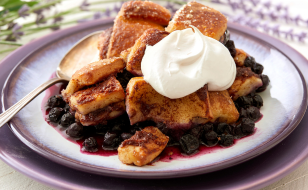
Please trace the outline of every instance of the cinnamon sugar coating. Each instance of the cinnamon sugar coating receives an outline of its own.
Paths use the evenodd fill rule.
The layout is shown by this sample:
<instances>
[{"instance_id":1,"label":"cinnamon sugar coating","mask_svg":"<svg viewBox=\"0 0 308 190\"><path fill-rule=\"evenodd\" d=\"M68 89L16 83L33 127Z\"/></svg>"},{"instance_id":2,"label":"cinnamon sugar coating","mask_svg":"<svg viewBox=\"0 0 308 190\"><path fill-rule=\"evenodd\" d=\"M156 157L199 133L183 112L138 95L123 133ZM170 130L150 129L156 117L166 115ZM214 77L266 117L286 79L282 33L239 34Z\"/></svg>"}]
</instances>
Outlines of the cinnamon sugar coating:
<instances>
[{"instance_id":1,"label":"cinnamon sugar coating","mask_svg":"<svg viewBox=\"0 0 308 190\"><path fill-rule=\"evenodd\" d=\"M113 27L111 27L107 29L102 32L99 36L98 45L99 55L101 59L106 59L107 57L107 53L109 48L109 44L113 29Z\"/></svg>"},{"instance_id":2,"label":"cinnamon sugar coating","mask_svg":"<svg viewBox=\"0 0 308 190\"><path fill-rule=\"evenodd\" d=\"M155 29L149 29L145 31L135 43L136 44L132 47L127 60L126 69L130 72L136 76L143 76L141 69L141 62L145 52L147 44L148 45L152 46L154 45L160 41L169 34L168 32Z\"/></svg>"},{"instance_id":3,"label":"cinnamon sugar coating","mask_svg":"<svg viewBox=\"0 0 308 190\"><path fill-rule=\"evenodd\" d=\"M219 40L224 33L227 28L227 20L225 16L217 10L196 2L189 2L176 12L172 20L166 29L170 33L176 30L182 30L190 27L188 25L192 25L196 27L206 36Z\"/></svg>"},{"instance_id":4,"label":"cinnamon sugar coating","mask_svg":"<svg viewBox=\"0 0 308 190\"><path fill-rule=\"evenodd\" d=\"M145 128L141 131L137 131L131 138L124 141L122 143L118 149L118 153L119 159L122 163L127 164L133 164L137 166L141 166L145 165L149 163L153 160L163 151L167 144L169 140L169 138L162 133L158 128L151 126Z\"/></svg>"}]
</instances>

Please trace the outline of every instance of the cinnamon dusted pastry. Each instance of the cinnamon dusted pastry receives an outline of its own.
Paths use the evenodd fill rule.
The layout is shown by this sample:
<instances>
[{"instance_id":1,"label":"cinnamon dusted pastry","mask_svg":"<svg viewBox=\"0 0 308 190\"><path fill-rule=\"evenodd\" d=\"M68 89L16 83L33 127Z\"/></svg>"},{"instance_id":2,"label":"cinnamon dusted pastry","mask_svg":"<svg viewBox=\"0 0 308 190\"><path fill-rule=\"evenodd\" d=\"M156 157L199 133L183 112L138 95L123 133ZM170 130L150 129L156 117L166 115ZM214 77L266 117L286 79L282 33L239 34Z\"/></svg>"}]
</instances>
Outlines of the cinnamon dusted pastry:
<instances>
[{"instance_id":1,"label":"cinnamon dusted pastry","mask_svg":"<svg viewBox=\"0 0 308 190\"><path fill-rule=\"evenodd\" d=\"M170 19L171 15L169 11L165 8L159 5L152 2L146 1L131 1L123 4L121 9L116 18L112 34L109 45L107 56L109 58L119 56L121 52L133 46L136 40L142 35L144 31L148 29L153 28L163 31L165 26L167 25Z\"/></svg>"},{"instance_id":2,"label":"cinnamon dusted pastry","mask_svg":"<svg viewBox=\"0 0 308 190\"><path fill-rule=\"evenodd\" d=\"M113 29L113 27L109 28L105 30L99 35L98 44L99 55L101 59L106 59L107 57L107 53L109 48L109 44Z\"/></svg>"},{"instance_id":3,"label":"cinnamon dusted pastry","mask_svg":"<svg viewBox=\"0 0 308 190\"><path fill-rule=\"evenodd\" d=\"M130 72L136 76L141 76L143 75L141 69L141 62L145 52L147 44L148 45L153 46L160 41L169 34L169 33L165 31L161 31L157 29L148 29L142 34L138 40L137 40L132 48L130 48L130 52L128 56L127 57L127 62L126 69Z\"/></svg>"},{"instance_id":4,"label":"cinnamon dusted pastry","mask_svg":"<svg viewBox=\"0 0 308 190\"><path fill-rule=\"evenodd\" d=\"M217 10L196 2L189 2L176 12L173 18L166 29L166 31L171 33L176 30L182 30L190 27L188 25L192 25L196 27L206 36L211 37L217 40L220 40L227 28L227 20L225 16Z\"/></svg>"},{"instance_id":5,"label":"cinnamon dusted pastry","mask_svg":"<svg viewBox=\"0 0 308 190\"><path fill-rule=\"evenodd\" d=\"M68 102L71 95L81 89L87 86L93 85L102 81L109 77L110 75L114 75L119 72L122 72L125 66L125 61L121 58L114 58L110 59L106 59L91 63L82 68L74 73L66 89L61 92L65 101Z\"/></svg>"},{"instance_id":6,"label":"cinnamon dusted pastry","mask_svg":"<svg viewBox=\"0 0 308 190\"><path fill-rule=\"evenodd\" d=\"M137 131L134 136L133 136L129 139L122 142L122 143L118 149L118 156L120 161L125 164L133 164L137 166L143 166L149 163L153 160L163 151L167 144L169 140L169 138L163 134L160 130L155 127L151 126L145 128L141 131Z\"/></svg>"},{"instance_id":7,"label":"cinnamon dusted pastry","mask_svg":"<svg viewBox=\"0 0 308 190\"><path fill-rule=\"evenodd\" d=\"M113 76L112 76L105 80L105 81L87 89L78 91L76 92L70 97L69 102L71 108L81 114L85 115L114 103L123 101L125 98L125 94L123 89L121 85L117 79Z\"/></svg>"},{"instance_id":8,"label":"cinnamon dusted pastry","mask_svg":"<svg viewBox=\"0 0 308 190\"><path fill-rule=\"evenodd\" d=\"M229 87L228 91L230 95L234 101L239 97L248 95L248 94L262 86L263 84L262 79L261 81L260 76L251 71L251 68L247 67L237 67L237 74L234 82L230 88Z\"/></svg>"}]
</instances>

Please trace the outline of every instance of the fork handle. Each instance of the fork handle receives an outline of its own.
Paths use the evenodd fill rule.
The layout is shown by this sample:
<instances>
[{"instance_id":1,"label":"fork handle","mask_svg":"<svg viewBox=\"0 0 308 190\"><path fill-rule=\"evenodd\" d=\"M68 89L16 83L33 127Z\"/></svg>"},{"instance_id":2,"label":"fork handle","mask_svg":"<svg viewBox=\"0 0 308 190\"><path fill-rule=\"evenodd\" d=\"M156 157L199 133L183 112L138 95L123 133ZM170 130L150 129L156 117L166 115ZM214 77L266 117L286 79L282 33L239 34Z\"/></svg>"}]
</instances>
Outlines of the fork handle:
<instances>
[{"instance_id":1,"label":"fork handle","mask_svg":"<svg viewBox=\"0 0 308 190\"><path fill-rule=\"evenodd\" d=\"M37 96L46 89L51 86L57 83L66 81L68 80L57 78L53 78L46 82L41 85L32 91L19 101L1 114L0 115L0 128L6 123L24 107L30 102ZM3 109L4 111L4 107L3 105Z\"/></svg>"}]
</instances>

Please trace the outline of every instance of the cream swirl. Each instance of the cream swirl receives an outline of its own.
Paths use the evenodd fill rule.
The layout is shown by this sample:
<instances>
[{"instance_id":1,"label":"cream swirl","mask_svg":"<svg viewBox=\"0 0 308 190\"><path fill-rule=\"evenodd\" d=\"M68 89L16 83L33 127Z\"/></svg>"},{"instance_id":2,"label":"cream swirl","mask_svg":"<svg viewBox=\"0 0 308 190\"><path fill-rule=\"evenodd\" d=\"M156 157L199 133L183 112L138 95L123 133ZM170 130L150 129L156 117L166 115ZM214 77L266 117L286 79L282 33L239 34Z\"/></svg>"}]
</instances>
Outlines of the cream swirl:
<instances>
[{"instance_id":1,"label":"cream swirl","mask_svg":"<svg viewBox=\"0 0 308 190\"><path fill-rule=\"evenodd\" d=\"M156 91L165 96L174 99L183 97L195 92L206 84L208 84L208 91L221 91L225 90L231 86L235 80L236 70L235 63L228 50L225 46L218 41L209 37L205 36L195 27L191 25L191 28L175 31L153 46L147 46L144 56L141 63L141 69L144 76L144 80L148 82ZM191 29L193 28L195 32Z\"/></svg>"}]
</instances>

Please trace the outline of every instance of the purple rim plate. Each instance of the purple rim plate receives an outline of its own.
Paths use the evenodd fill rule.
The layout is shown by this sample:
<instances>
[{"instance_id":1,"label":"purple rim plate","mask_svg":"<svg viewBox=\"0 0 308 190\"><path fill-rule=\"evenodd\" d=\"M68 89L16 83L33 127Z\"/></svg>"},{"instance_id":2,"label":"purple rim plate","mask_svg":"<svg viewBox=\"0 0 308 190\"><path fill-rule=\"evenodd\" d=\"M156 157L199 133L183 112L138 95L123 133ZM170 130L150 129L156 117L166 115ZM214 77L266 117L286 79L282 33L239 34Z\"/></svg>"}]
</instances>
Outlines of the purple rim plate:
<instances>
[{"instance_id":1,"label":"purple rim plate","mask_svg":"<svg viewBox=\"0 0 308 190\"><path fill-rule=\"evenodd\" d=\"M236 42L250 46L256 45L256 51L252 55L262 52L255 58L265 64L265 69L269 67L270 73L270 78L280 82L274 84L271 90L273 92L267 94L270 98L278 103L271 105L264 100L267 106L267 112L261 122L272 120L269 124L274 124L278 127L273 132L264 125L260 133L253 135L245 139L245 143L241 143L242 146L236 145L217 153L217 157L212 157L212 160L222 159L213 163L203 163L209 160L203 156L212 156L215 154L203 155L200 160L195 159L182 162L174 163L166 165L160 165L156 167L141 168L122 165L120 162L114 162L114 158L99 158L96 156L94 160L86 160L89 156L79 158L77 154L73 156L70 155L80 151L71 151L72 146L64 146L63 142L53 148L50 148L51 144L55 144L64 138L53 139L48 143L44 142L54 131L47 125L47 129L52 131L44 131L40 134L33 134L43 127L44 122L36 120L39 114L36 104L41 103L36 99L32 102L13 118L10 124L11 129L20 140L33 150L51 160L66 166L83 171L98 174L117 177L134 178L171 178L188 176L207 173L227 168L246 161L268 150L280 142L295 129L305 112L307 105L307 92L305 80L304 78L294 63L284 55L280 53L278 48L264 41L257 37L250 35L246 28L241 28L230 23L229 29L236 37ZM91 32L112 26L112 22L100 21L90 27L82 27L74 30L68 29L40 38L41 43L37 50L33 51L20 62L11 73L4 86L2 96L3 109L5 110L34 88L40 84L39 78L46 78L46 74L51 74L54 68L68 49L79 39ZM290 98L280 100L279 98L284 92L279 89L272 90L277 84L282 88L288 80L290 84L288 88ZM276 59L279 60L279 66L287 68L279 71L278 75L271 75L275 68L271 62ZM272 109L276 111L283 110L283 112L278 112L269 117L280 116L274 119L265 119ZM282 76L287 74L291 69L290 76L284 82ZM260 60L264 55L263 51L267 53L270 59ZM104 165L98 165L95 163L103 159ZM246 149L238 151L236 148L242 147L245 145ZM290 113L285 114L285 108L292 110ZM67 149L62 150L58 149L61 145ZM294 101L295 95L298 95L299 100ZM46 40L55 37L51 43ZM61 35L61 33L66 31L71 31L66 34ZM231 152L231 156L224 153L228 151ZM31 130L36 124L38 128ZM259 137L261 135L267 138L264 139ZM22 48L27 50L27 45ZM293 104L297 106L291 108ZM108 168L109 164L114 164ZM260 138L263 142L259 143ZM48 71L42 71L43 68ZM66 152L70 156L65 155ZM171 165L171 169L167 168Z\"/></svg>"},{"instance_id":2,"label":"purple rim plate","mask_svg":"<svg viewBox=\"0 0 308 190\"><path fill-rule=\"evenodd\" d=\"M185 178L180 180L172 179L161 179L158 184L156 180L138 180L113 178L90 174L62 166L40 156L16 139L16 137L5 127L1 128L0 139L0 157L7 163L19 171L41 182L60 188L116 188L125 187L137 189L141 189L149 186L157 188L183 188L198 189L206 187L213 189L230 188L234 189L261 188L281 178L286 175L304 162L308 155L308 138L307 140L308 131L306 127L308 120L308 115L306 114L303 120L292 134L274 148L255 158L246 162L230 168L208 174ZM301 55L287 45L271 37L247 28L230 23L229 27L232 27L244 30L252 36L266 41L271 44L282 52L297 65L307 79L308 67L308 61ZM0 63L0 87L2 87L5 79L11 69L27 55L39 47L42 42L41 40L36 40L14 52ZM92 27L104 21L96 21L58 32L57 35L67 35L76 30L81 30L87 27ZM50 43L58 37L49 35L45 42Z\"/></svg>"}]
</instances>

